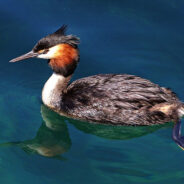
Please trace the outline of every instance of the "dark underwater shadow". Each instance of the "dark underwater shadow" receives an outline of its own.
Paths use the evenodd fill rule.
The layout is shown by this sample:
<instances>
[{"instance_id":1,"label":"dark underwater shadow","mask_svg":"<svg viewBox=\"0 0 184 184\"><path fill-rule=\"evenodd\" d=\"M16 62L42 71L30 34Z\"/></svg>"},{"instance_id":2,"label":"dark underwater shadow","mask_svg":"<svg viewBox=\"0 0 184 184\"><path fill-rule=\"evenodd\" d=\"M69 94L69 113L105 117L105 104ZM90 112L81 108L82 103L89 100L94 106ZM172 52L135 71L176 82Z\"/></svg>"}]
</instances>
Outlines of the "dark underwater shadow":
<instances>
[{"instance_id":1,"label":"dark underwater shadow","mask_svg":"<svg viewBox=\"0 0 184 184\"><path fill-rule=\"evenodd\" d=\"M101 124L97 124L89 123L78 121L71 119L69 119L69 122L75 126L78 129L86 133L95 135L99 137L102 137L106 139L123 140L125 140L140 137L154 132L159 129L164 128L171 127L173 126L172 123L168 123L160 125L144 126L117 126Z\"/></svg>"},{"instance_id":2,"label":"dark underwater shadow","mask_svg":"<svg viewBox=\"0 0 184 184\"><path fill-rule=\"evenodd\" d=\"M159 129L174 126L170 123L166 123L165 125L143 126L117 126L101 124L95 124L86 122L82 122L78 120L75 120L61 116L55 112L43 105L41 105L41 113L43 122L38 130L36 135L33 139L27 140L20 142L11 142L0 144L0 146L17 146L24 150L26 153L33 154L37 154L42 156L55 158L65 160L61 155L66 152L71 148L72 142L68 131L67 124L68 122L73 125L79 130L86 133L90 134L107 139L121 140L125 140L140 137L154 132Z\"/></svg>"}]
</instances>

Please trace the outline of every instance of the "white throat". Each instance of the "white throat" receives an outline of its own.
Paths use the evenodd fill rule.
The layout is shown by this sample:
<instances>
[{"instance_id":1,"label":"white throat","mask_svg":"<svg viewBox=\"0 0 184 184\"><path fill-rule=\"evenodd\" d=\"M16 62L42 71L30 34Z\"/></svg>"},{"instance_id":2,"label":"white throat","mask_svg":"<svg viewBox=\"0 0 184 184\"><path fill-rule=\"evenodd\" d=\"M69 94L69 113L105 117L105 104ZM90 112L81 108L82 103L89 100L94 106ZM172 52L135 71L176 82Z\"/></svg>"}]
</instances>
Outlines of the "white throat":
<instances>
[{"instance_id":1,"label":"white throat","mask_svg":"<svg viewBox=\"0 0 184 184\"><path fill-rule=\"evenodd\" d=\"M67 86L68 83L71 77L72 76L66 77L65 77L61 75L54 73L53 73L49 79L48 79L43 88L42 93L42 100L45 105L51 108L57 109L60 108L60 104L62 96L63 91L66 90Z\"/></svg>"}]
</instances>

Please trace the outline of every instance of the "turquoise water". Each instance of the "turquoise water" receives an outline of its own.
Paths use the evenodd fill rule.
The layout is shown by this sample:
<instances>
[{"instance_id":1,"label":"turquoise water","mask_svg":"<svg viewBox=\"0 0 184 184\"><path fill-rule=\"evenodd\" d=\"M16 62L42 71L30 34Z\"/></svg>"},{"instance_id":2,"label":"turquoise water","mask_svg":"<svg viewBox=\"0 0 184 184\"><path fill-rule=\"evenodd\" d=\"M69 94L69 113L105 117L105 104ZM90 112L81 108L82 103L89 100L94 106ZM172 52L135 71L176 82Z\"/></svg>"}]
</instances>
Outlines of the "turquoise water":
<instances>
[{"instance_id":1,"label":"turquoise water","mask_svg":"<svg viewBox=\"0 0 184 184\"><path fill-rule=\"evenodd\" d=\"M81 61L72 80L99 73L126 73L138 75L166 87L171 87L178 95L183 102L184 98L184 68L183 53L184 37L183 13L184 2L180 0L174 1L160 0L150 1L144 0L102 1L42 0L35 1L21 0L0 0L0 58L1 62L0 81L0 183L5 184L78 184L123 184L152 183L159 184L170 183L184 184L184 153L172 139L172 122L164 126L144 127L115 127L85 123L61 117L41 104L41 91L44 83L50 75L51 71L45 60L32 59L14 64L7 62L11 59L30 50L40 38L54 31L64 23L69 25L68 33L78 35L81 39L80 49Z\"/></svg>"}]
</instances>

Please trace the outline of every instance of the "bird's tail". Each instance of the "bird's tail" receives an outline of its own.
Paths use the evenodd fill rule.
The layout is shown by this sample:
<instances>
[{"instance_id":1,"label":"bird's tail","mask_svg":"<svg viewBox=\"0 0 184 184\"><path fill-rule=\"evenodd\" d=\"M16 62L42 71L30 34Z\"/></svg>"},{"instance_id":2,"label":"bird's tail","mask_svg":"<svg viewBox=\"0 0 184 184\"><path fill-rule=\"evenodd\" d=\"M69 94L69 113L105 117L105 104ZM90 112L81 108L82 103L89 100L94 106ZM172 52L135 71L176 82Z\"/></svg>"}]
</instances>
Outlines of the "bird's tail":
<instances>
[{"instance_id":1,"label":"bird's tail","mask_svg":"<svg viewBox=\"0 0 184 184\"><path fill-rule=\"evenodd\" d=\"M178 109L178 115L181 119L184 115L184 102Z\"/></svg>"}]
</instances>

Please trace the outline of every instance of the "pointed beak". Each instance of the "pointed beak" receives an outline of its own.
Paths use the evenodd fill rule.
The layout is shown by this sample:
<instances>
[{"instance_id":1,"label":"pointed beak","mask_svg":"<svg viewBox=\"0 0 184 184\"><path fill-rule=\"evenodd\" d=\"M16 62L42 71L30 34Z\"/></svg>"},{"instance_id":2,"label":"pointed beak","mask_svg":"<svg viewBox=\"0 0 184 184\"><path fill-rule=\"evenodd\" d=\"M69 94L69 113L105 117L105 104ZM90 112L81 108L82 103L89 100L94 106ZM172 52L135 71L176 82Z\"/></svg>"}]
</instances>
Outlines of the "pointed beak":
<instances>
[{"instance_id":1,"label":"pointed beak","mask_svg":"<svg viewBox=\"0 0 184 184\"><path fill-rule=\"evenodd\" d=\"M32 51L29 52L23 55L13 59L8 62L15 62L19 61L30 58L35 57L36 57L40 54L38 53L36 53Z\"/></svg>"}]
</instances>

